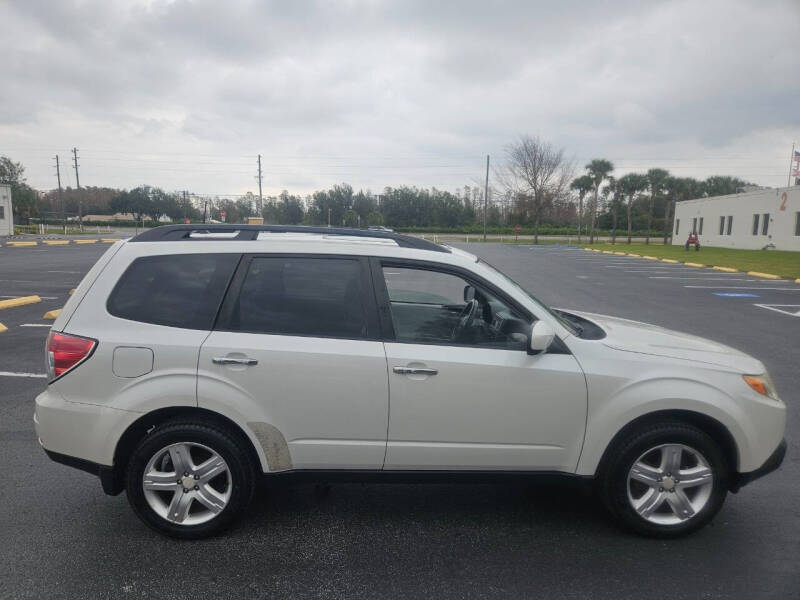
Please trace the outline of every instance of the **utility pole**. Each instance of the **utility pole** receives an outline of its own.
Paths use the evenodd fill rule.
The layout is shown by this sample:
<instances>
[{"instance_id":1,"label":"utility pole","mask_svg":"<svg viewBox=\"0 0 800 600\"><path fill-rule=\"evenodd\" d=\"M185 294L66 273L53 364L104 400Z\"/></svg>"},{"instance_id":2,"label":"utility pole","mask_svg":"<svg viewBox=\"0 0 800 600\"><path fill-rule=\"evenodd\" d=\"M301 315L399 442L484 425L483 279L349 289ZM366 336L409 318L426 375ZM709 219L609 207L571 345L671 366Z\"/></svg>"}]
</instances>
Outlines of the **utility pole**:
<instances>
[{"instance_id":1,"label":"utility pole","mask_svg":"<svg viewBox=\"0 0 800 600\"><path fill-rule=\"evenodd\" d=\"M483 223L483 241L486 242L487 238L487 221L488 199L488 185L489 171L490 157L487 153L486 162L486 172L485 179L484 200Z\"/></svg>"},{"instance_id":2,"label":"utility pole","mask_svg":"<svg viewBox=\"0 0 800 600\"><path fill-rule=\"evenodd\" d=\"M207 213L207 199L204 199L203 221L204 225L206 223Z\"/></svg>"},{"instance_id":3,"label":"utility pole","mask_svg":"<svg viewBox=\"0 0 800 600\"><path fill-rule=\"evenodd\" d=\"M330 229L331 225L331 208L328 208L328 226Z\"/></svg>"},{"instance_id":4,"label":"utility pole","mask_svg":"<svg viewBox=\"0 0 800 600\"><path fill-rule=\"evenodd\" d=\"M78 164L77 148L73 147L72 151L73 157L73 161L76 178L76 186L78 190L78 217L79 229L83 230L82 229L82 203L81 199L80 188Z\"/></svg>"},{"instance_id":5,"label":"utility pole","mask_svg":"<svg viewBox=\"0 0 800 600\"><path fill-rule=\"evenodd\" d=\"M258 177L259 195L259 216L263 216L263 207L262 184L262 175L261 156L259 153L258 158L258 174L257 179Z\"/></svg>"},{"instance_id":6,"label":"utility pole","mask_svg":"<svg viewBox=\"0 0 800 600\"><path fill-rule=\"evenodd\" d=\"M66 236L66 220L65 216L63 194L61 185L60 174L60 168L59 157L57 154L55 157L59 196L60 201L62 218L64 233Z\"/></svg>"},{"instance_id":7,"label":"utility pole","mask_svg":"<svg viewBox=\"0 0 800 600\"><path fill-rule=\"evenodd\" d=\"M795 160L795 142L792 146L792 151L790 157L789 174L787 180L787 187L791 187L791 180L793 167Z\"/></svg>"}]
</instances>

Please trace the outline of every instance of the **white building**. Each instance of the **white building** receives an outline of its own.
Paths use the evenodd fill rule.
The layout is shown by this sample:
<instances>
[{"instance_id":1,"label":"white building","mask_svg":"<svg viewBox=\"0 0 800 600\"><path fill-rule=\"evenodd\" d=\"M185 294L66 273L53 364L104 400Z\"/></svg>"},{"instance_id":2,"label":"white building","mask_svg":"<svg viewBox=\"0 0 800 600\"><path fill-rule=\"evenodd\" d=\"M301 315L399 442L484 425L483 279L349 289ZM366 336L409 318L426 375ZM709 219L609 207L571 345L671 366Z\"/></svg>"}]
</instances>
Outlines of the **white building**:
<instances>
[{"instance_id":1,"label":"white building","mask_svg":"<svg viewBox=\"0 0 800 600\"><path fill-rule=\"evenodd\" d=\"M13 218L11 194L11 185L0 183L0 237L13 235Z\"/></svg>"},{"instance_id":2,"label":"white building","mask_svg":"<svg viewBox=\"0 0 800 600\"><path fill-rule=\"evenodd\" d=\"M689 234L693 231L698 234L700 245L748 249L761 249L771 244L775 249L800 251L800 185L786 188L765 188L736 194L688 200L676 203L672 241L673 245L684 245Z\"/></svg>"}]
</instances>

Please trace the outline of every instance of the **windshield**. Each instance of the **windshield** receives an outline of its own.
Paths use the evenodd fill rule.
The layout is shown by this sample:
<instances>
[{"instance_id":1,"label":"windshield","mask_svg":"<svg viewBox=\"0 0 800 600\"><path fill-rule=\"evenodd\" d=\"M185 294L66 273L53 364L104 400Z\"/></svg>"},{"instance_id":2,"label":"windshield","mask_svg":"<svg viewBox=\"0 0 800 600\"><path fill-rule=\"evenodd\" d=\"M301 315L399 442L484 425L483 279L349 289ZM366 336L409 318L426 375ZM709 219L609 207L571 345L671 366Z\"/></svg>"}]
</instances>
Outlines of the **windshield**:
<instances>
[{"instance_id":1,"label":"windshield","mask_svg":"<svg viewBox=\"0 0 800 600\"><path fill-rule=\"evenodd\" d=\"M578 335L579 332L575 324L569 321L561 315L557 313L522 286L510 277L483 259L478 258L478 262L486 266L503 279L523 293L529 298L535 302L545 310L564 327L574 335Z\"/></svg>"}]
</instances>

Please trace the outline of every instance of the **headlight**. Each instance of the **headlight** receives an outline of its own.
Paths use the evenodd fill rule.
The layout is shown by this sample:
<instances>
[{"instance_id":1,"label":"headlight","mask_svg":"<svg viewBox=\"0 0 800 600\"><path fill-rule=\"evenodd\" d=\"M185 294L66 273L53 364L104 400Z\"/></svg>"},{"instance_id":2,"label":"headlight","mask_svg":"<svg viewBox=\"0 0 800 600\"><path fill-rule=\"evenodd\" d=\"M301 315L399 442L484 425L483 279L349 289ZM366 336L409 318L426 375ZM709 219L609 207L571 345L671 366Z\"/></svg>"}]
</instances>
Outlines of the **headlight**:
<instances>
[{"instance_id":1,"label":"headlight","mask_svg":"<svg viewBox=\"0 0 800 600\"><path fill-rule=\"evenodd\" d=\"M778 398L773 382L767 373L759 375L743 375L743 379L752 389L760 394L768 397L777 400Z\"/></svg>"}]
</instances>

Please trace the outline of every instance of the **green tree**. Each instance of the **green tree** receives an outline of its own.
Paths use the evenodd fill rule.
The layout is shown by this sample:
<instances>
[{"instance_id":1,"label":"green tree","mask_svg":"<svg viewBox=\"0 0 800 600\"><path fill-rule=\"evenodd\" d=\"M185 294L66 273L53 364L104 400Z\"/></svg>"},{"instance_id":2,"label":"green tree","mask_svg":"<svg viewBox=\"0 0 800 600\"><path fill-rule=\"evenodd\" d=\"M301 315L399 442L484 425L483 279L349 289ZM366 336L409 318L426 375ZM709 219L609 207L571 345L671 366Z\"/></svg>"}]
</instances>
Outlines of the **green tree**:
<instances>
[{"instance_id":1,"label":"green tree","mask_svg":"<svg viewBox=\"0 0 800 600\"><path fill-rule=\"evenodd\" d=\"M581 228L584 209L584 199L587 193L593 190L593 179L588 175L583 175L573 179L570 185L570 189L577 192L579 201L578 216L578 243L581 244L582 226Z\"/></svg>"},{"instance_id":2,"label":"green tree","mask_svg":"<svg viewBox=\"0 0 800 600\"><path fill-rule=\"evenodd\" d=\"M18 220L27 220L31 217L38 215L38 196L35 190L26 184L26 180L24 176L25 169L21 163L13 161L6 156L0 156L0 182L6 183L10 184L12 199L12 213L17 216Z\"/></svg>"},{"instance_id":3,"label":"green tree","mask_svg":"<svg viewBox=\"0 0 800 600\"><path fill-rule=\"evenodd\" d=\"M664 169L658 168L653 168L647 171L647 178L650 191L649 209L648 214L646 237L645 243L649 245L650 234L652 227L652 222L654 214L654 206L656 198L664 191L665 182L670 177L669 172Z\"/></svg>"},{"instance_id":4,"label":"green tree","mask_svg":"<svg viewBox=\"0 0 800 600\"><path fill-rule=\"evenodd\" d=\"M603 159L594 159L584 167L592 181L594 194L591 210L590 239L590 243L594 243L596 221L597 215L599 189L602 184L609 176L614 169L613 165L609 160Z\"/></svg>"},{"instance_id":5,"label":"green tree","mask_svg":"<svg viewBox=\"0 0 800 600\"><path fill-rule=\"evenodd\" d=\"M643 174L630 173L623 176L616 181L616 187L619 191L622 197L627 198L626 210L627 218L627 243L631 245L632 231L632 204L635 197L643 191L647 189L649 182L647 176Z\"/></svg>"}]
</instances>

